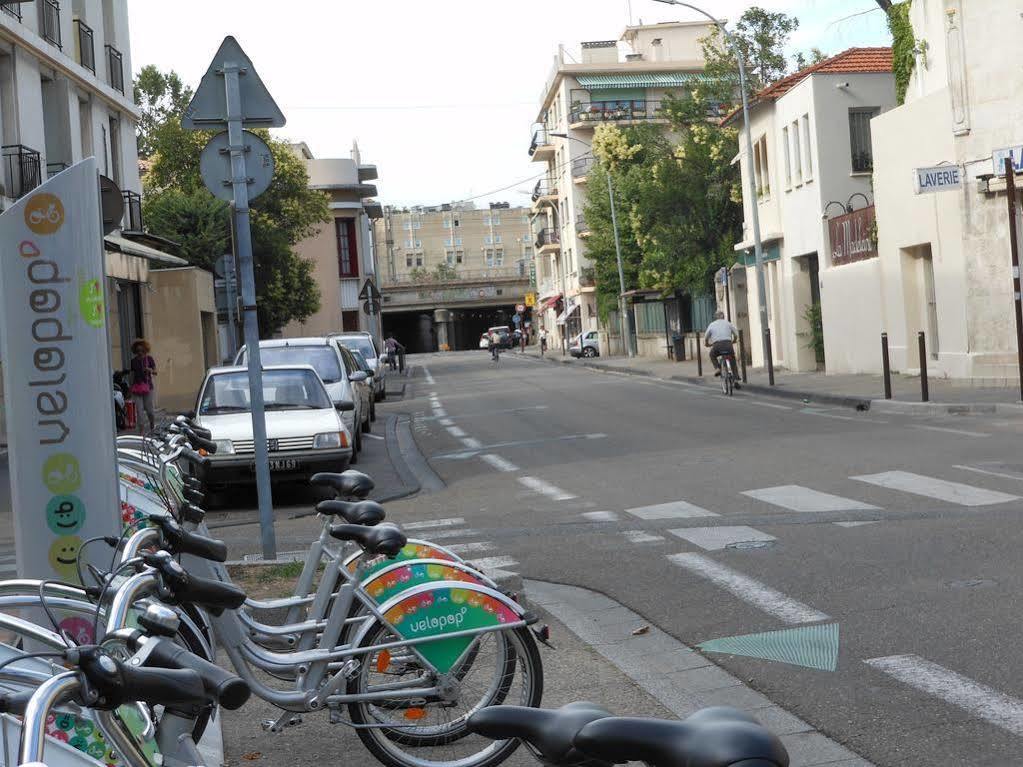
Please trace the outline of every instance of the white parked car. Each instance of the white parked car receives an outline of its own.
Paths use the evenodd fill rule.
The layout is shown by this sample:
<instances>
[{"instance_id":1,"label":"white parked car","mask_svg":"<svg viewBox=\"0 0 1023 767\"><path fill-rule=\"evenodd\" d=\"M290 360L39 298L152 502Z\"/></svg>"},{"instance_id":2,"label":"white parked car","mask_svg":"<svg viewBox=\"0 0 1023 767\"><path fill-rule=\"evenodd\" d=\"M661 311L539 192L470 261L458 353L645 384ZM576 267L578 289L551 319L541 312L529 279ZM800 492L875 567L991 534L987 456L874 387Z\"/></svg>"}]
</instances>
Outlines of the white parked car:
<instances>
[{"instance_id":1,"label":"white parked car","mask_svg":"<svg viewBox=\"0 0 1023 767\"><path fill-rule=\"evenodd\" d=\"M383 401L386 397L386 355L379 350L373 337L369 332L356 331L331 335L331 338L337 341L347 348L361 353L374 374L372 382L376 401Z\"/></svg>"},{"instance_id":2,"label":"white parked car","mask_svg":"<svg viewBox=\"0 0 1023 767\"><path fill-rule=\"evenodd\" d=\"M316 371L309 365L263 367L263 383L270 468L274 478L304 480L319 471L340 472L347 468L353 455L353 438L342 418L342 413L350 413L355 405L351 401L334 404ZM249 399L247 367L216 367L209 371L200 390L196 408L196 418L199 424L210 431L217 447L206 473L206 483L213 486L254 483L254 446Z\"/></svg>"},{"instance_id":3,"label":"white parked car","mask_svg":"<svg viewBox=\"0 0 1023 767\"><path fill-rule=\"evenodd\" d=\"M570 355L577 358L582 357L593 358L599 356L599 335L598 331L586 331L573 338L569 350Z\"/></svg>"}]
</instances>

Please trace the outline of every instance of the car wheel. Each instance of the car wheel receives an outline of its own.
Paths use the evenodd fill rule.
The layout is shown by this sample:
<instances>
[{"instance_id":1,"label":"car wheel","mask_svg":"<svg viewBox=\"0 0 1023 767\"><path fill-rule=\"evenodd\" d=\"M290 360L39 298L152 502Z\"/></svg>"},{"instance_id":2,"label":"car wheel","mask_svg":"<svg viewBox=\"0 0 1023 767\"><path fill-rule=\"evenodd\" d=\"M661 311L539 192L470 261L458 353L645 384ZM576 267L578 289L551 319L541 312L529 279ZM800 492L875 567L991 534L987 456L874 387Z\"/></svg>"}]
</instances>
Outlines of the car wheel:
<instances>
[{"instance_id":1,"label":"car wheel","mask_svg":"<svg viewBox=\"0 0 1023 767\"><path fill-rule=\"evenodd\" d=\"M583 356L589 358L593 358L598 356L597 351L591 347L587 347L583 349Z\"/></svg>"},{"instance_id":2,"label":"car wheel","mask_svg":"<svg viewBox=\"0 0 1023 767\"><path fill-rule=\"evenodd\" d=\"M358 425L355 429L353 441L353 452L350 460L350 464L353 465L357 464L359 459L359 454L362 448L361 429Z\"/></svg>"},{"instance_id":3,"label":"car wheel","mask_svg":"<svg viewBox=\"0 0 1023 767\"><path fill-rule=\"evenodd\" d=\"M382 386L376 397L376 401L384 401L386 398L386 386Z\"/></svg>"}]
</instances>

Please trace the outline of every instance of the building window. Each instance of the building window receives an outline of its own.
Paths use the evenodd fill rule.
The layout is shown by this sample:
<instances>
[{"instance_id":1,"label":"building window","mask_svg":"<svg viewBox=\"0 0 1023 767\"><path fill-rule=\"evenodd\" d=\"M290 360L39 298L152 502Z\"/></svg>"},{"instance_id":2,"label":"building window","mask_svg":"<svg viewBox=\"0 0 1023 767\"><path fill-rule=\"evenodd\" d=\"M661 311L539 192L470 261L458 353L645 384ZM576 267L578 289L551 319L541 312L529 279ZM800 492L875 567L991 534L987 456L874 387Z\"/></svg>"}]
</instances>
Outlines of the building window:
<instances>
[{"instance_id":1,"label":"building window","mask_svg":"<svg viewBox=\"0 0 1023 767\"><path fill-rule=\"evenodd\" d=\"M770 196L770 172L768 154L767 140L766 135L759 137L754 146L754 165L756 178L757 198L767 200Z\"/></svg>"},{"instance_id":2,"label":"building window","mask_svg":"<svg viewBox=\"0 0 1023 767\"><path fill-rule=\"evenodd\" d=\"M532 259L534 252L532 247L524 247L523 250L523 257L526 259Z\"/></svg>"},{"instance_id":3,"label":"building window","mask_svg":"<svg viewBox=\"0 0 1023 767\"><path fill-rule=\"evenodd\" d=\"M805 155L803 166L805 181L811 181L813 177L813 169L811 145L810 132L809 115L805 114L802 118L803 142L803 148Z\"/></svg>"},{"instance_id":4,"label":"building window","mask_svg":"<svg viewBox=\"0 0 1023 767\"><path fill-rule=\"evenodd\" d=\"M784 153L785 167L785 183L786 189L791 189L792 183L792 174L791 157L789 139L789 128L785 126L782 130L782 141Z\"/></svg>"},{"instance_id":5,"label":"building window","mask_svg":"<svg viewBox=\"0 0 1023 767\"><path fill-rule=\"evenodd\" d=\"M416 267L422 267L424 262L424 258L423 253L415 253L415 261Z\"/></svg>"},{"instance_id":6,"label":"building window","mask_svg":"<svg viewBox=\"0 0 1023 767\"><path fill-rule=\"evenodd\" d=\"M337 242L339 277L344 278L357 278L359 274L355 220L338 218L335 222Z\"/></svg>"},{"instance_id":7,"label":"building window","mask_svg":"<svg viewBox=\"0 0 1023 767\"><path fill-rule=\"evenodd\" d=\"M443 228L446 229L450 229L451 227L451 220L447 218L446 217L443 221Z\"/></svg>"},{"instance_id":8,"label":"building window","mask_svg":"<svg viewBox=\"0 0 1023 767\"><path fill-rule=\"evenodd\" d=\"M406 267L408 268L412 268L413 264L413 258L412 254L407 254L406 257Z\"/></svg>"},{"instance_id":9,"label":"building window","mask_svg":"<svg viewBox=\"0 0 1023 767\"><path fill-rule=\"evenodd\" d=\"M464 260L464 251L458 250L455 254L456 264L462 264Z\"/></svg>"},{"instance_id":10,"label":"building window","mask_svg":"<svg viewBox=\"0 0 1023 767\"><path fill-rule=\"evenodd\" d=\"M455 237L455 245L461 247L463 244L463 240L461 237L457 237L456 239Z\"/></svg>"},{"instance_id":11,"label":"building window","mask_svg":"<svg viewBox=\"0 0 1023 767\"><path fill-rule=\"evenodd\" d=\"M494 265L495 254L493 249L485 249L485 263L487 267L493 267Z\"/></svg>"},{"instance_id":12,"label":"building window","mask_svg":"<svg viewBox=\"0 0 1023 767\"><path fill-rule=\"evenodd\" d=\"M483 219L483 224L486 226L490 226L492 225L492 221L491 216L490 214L484 214Z\"/></svg>"},{"instance_id":13,"label":"building window","mask_svg":"<svg viewBox=\"0 0 1023 767\"><path fill-rule=\"evenodd\" d=\"M495 252L494 259L494 265L499 267L504 265L504 250L501 248L497 248Z\"/></svg>"},{"instance_id":14,"label":"building window","mask_svg":"<svg viewBox=\"0 0 1023 767\"><path fill-rule=\"evenodd\" d=\"M455 264L455 255L454 251L447 250L445 254L446 262L449 266Z\"/></svg>"},{"instance_id":15,"label":"building window","mask_svg":"<svg viewBox=\"0 0 1023 767\"><path fill-rule=\"evenodd\" d=\"M500 215L493 215L492 218L492 225L495 226L500 226L501 224L501 220Z\"/></svg>"},{"instance_id":16,"label":"building window","mask_svg":"<svg viewBox=\"0 0 1023 767\"><path fill-rule=\"evenodd\" d=\"M405 248L408 249L412 249L414 246L414 241L410 239L406 239L405 242Z\"/></svg>"},{"instance_id":17,"label":"building window","mask_svg":"<svg viewBox=\"0 0 1023 767\"><path fill-rule=\"evenodd\" d=\"M422 221L417 219L414 223L414 227L417 231L418 230L422 228Z\"/></svg>"},{"instance_id":18,"label":"building window","mask_svg":"<svg viewBox=\"0 0 1023 767\"><path fill-rule=\"evenodd\" d=\"M455 218L454 220L453 218L453 227L457 228L461 225L459 219Z\"/></svg>"},{"instance_id":19,"label":"building window","mask_svg":"<svg viewBox=\"0 0 1023 767\"><path fill-rule=\"evenodd\" d=\"M802 154L799 127L798 121L792 123L790 131L793 143L792 153L794 164L794 169L793 173L796 185L800 185L804 182L802 164Z\"/></svg>"},{"instance_id":20,"label":"building window","mask_svg":"<svg viewBox=\"0 0 1023 767\"><path fill-rule=\"evenodd\" d=\"M867 173L873 171L873 163L870 120L881 112L878 108L849 109L849 117L852 169L852 173Z\"/></svg>"},{"instance_id":21,"label":"building window","mask_svg":"<svg viewBox=\"0 0 1023 767\"><path fill-rule=\"evenodd\" d=\"M493 245L493 237L489 235L488 235L484 237L484 244L487 245Z\"/></svg>"},{"instance_id":22,"label":"building window","mask_svg":"<svg viewBox=\"0 0 1023 767\"><path fill-rule=\"evenodd\" d=\"M494 236L494 240L495 244L502 244L502 235L498 234Z\"/></svg>"}]
</instances>

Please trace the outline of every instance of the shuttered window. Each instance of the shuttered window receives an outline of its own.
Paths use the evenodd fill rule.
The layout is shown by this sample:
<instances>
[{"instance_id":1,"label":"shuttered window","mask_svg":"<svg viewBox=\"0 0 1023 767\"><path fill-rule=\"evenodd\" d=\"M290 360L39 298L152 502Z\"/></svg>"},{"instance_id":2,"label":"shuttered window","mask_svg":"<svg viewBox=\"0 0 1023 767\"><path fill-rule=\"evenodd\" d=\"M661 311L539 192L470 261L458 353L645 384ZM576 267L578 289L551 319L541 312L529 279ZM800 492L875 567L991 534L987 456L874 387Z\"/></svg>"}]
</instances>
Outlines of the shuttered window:
<instances>
[{"instance_id":1,"label":"shuttered window","mask_svg":"<svg viewBox=\"0 0 1023 767\"><path fill-rule=\"evenodd\" d=\"M873 171L873 161L871 141L871 130L870 123L871 119L879 114L880 110L877 108L849 109L849 116L851 151L852 169L853 173L864 173Z\"/></svg>"}]
</instances>

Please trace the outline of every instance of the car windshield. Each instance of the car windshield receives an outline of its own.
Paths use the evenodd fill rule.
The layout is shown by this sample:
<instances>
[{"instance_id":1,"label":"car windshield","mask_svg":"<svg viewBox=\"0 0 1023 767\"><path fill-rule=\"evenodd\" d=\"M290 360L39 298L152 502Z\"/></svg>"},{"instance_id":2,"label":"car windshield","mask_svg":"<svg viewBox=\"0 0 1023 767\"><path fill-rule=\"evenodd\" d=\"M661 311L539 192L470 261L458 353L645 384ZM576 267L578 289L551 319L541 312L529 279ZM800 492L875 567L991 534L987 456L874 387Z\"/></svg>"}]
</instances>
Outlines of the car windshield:
<instances>
[{"instance_id":1,"label":"car windshield","mask_svg":"<svg viewBox=\"0 0 1023 767\"><path fill-rule=\"evenodd\" d=\"M300 364L312 366L325 384L337 383L343 379L343 372L335 350L326 345L316 346L308 345L304 346L286 346L260 347L260 353L261 361L264 366L276 366ZM243 354L239 364L244 364L247 357Z\"/></svg>"},{"instance_id":2,"label":"car windshield","mask_svg":"<svg viewBox=\"0 0 1023 767\"><path fill-rule=\"evenodd\" d=\"M369 372L369 367L367 362L364 356L361 351L357 350L350 350L352 355L360 369L365 372Z\"/></svg>"},{"instance_id":3,"label":"car windshield","mask_svg":"<svg viewBox=\"0 0 1023 767\"><path fill-rule=\"evenodd\" d=\"M363 336L353 336L351 337L343 337L340 342L350 350L359 352L367 359L375 359L377 356L372 342L369 337Z\"/></svg>"},{"instance_id":4,"label":"car windshield","mask_svg":"<svg viewBox=\"0 0 1023 767\"><path fill-rule=\"evenodd\" d=\"M327 409L333 406L320 380L312 370L303 369L267 370L263 372L263 393L266 411ZM207 382L200 400L199 415L218 415L250 411L248 383L248 376L245 371L211 375Z\"/></svg>"}]
</instances>

